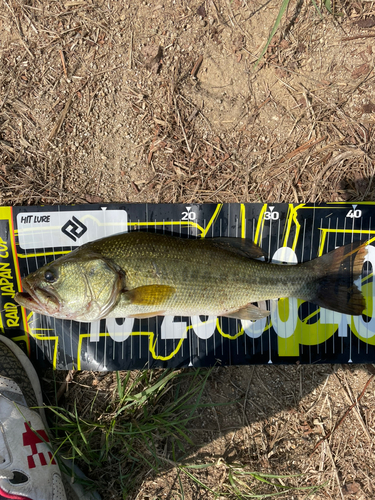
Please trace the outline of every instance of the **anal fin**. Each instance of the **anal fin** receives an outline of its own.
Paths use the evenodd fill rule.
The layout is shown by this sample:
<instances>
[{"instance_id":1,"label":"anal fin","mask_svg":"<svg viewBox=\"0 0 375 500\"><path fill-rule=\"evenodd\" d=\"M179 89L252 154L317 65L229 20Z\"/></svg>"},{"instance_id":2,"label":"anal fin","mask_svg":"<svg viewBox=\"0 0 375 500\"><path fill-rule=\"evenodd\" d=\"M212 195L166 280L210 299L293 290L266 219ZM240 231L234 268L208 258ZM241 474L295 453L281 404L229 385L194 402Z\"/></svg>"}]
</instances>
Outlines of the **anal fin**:
<instances>
[{"instance_id":1,"label":"anal fin","mask_svg":"<svg viewBox=\"0 0 375 500\"><path fill-rule=\"evenodd\" d=\"M127 317L131 318L140 319L145 319L152 318L156 316L164 316L166 311L156 311L152 312L135 314L127 316Z\"/></svg>"},{"instance_id":2,"label":"anal fin","mask_svg":"<svg viewBox=\"0 0 375 500\"><path fill-rule=\"evenodd\" d=\"M223 316L236 319L244 320L248 320L255 321L261 319L270 315L270 311L262 309L258 307L253 304L248 304L241 308L236 311L232 311L231 313L227 313L222 315Z\"/></svg>"}]
</instances>

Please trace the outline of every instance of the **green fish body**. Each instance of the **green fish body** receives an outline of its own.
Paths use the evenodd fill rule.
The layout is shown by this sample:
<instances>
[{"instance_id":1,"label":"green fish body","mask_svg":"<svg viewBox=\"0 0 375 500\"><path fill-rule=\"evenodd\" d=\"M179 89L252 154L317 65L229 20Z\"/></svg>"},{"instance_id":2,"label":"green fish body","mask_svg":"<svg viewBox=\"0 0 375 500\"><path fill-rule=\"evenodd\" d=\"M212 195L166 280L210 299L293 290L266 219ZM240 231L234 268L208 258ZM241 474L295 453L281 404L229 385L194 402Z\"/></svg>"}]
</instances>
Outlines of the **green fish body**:
<instances>
[{"instance_id":1,"label":"green fish body","mask_svg":"<svg viewBox=\"0 0 375 500\"><path fill-rule=\"evenodd\" d=\"M319 258L298 265L280 265L258 260L263 254L262 250L251 241L233 238L187 239L153 233L131 232L116 235L89 243L79 248L36 271L23 280L24 293L16 295L17 302L28 309L55 317L80 321L92 321L106 317L131 317L144 318L160 315L187 316L204 315L222 316L254 320L267 316L269 312L255 307L254 302L283 297L296 297L336 311L357 315L362 313L366 305L363 296L353 282L360 275L366 251L365 245L358 242L341 247Z\"/></svg>"}]
</instances>

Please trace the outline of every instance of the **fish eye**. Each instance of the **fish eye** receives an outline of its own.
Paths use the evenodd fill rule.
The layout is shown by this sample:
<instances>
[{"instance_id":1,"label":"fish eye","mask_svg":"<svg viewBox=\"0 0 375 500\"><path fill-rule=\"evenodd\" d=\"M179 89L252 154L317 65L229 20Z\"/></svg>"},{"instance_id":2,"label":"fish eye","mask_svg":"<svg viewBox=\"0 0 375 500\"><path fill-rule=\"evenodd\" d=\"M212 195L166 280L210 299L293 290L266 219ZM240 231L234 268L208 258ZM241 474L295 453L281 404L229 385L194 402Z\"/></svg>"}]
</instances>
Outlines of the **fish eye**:
<instances>
[{"instance_id":1,"label":"fish eye","mask_svg":"<svg viewBox=\"0 0 375 500\"><path fill-rule=\"evenodd\" d=\"M45 280L49 283L52 283L56 281L57 279L55 275L51 270L47 270L44 275Z\"/></svg>"}]
</instances>

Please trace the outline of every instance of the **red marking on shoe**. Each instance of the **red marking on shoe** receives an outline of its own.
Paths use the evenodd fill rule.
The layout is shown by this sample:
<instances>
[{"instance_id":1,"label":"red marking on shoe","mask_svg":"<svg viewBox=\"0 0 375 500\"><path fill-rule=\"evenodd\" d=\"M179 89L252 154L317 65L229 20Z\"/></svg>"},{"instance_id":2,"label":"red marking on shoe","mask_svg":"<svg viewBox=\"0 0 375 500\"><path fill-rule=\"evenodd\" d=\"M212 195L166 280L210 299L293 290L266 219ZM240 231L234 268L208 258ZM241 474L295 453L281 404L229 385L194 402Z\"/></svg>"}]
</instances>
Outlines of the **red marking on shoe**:
<instances>
[{"instance_id":1,"label":"red marking on shoe","mask_svg":"<svg viewBox=\"0 0 375 500\"><path fill-rule=\"evenodd\" d=\"M38 454L40 461L41 465L43 466L47 465L47 463L45 457L43 453L38 453Z\"/></svg>"},{"instance_id":2,"label":"red marking on shoe","mask_svg":"<svg viewBox=\"0 0 375 500\"><path fill-rule=\"evenodd\" d=\"M45 442L49 443L49 440L45 430L39 430L33 431L27 422L23 422L27 431L22 434L23 438L23 446L30 446L31 450L31 455L27 456L28 465L29 469L35 468L36 466L34 459L34 455L38 455L40 463L43 466L47 465L47 461L43 452L38 452L37 448L37 444ZM49 459L48 463L51 463L52 454L48 452ZM54 459L52 459L52 463L55 464L56 463Z\"/></svg>"},{"instance_id":3,"label":"red marking on shoe","mask_svg":"<svg viewBox=\"0 0 375 500\"><path fill-rule=\"evenodd\" d=\"M20 496L16 494L9 493L5 492L0 486L0 500L23 500L32 500L30 497Z\"/></svg>"},{"instance_id":4,"label":"red marking on shoe","mask_svg":"<svg viewBox=\"0 0 375 500\"><path fill-rule=\"evenodd\" d=\"M28 465L29 469L35 468L36 466L35 462L32 455L28 455L30 456L27 456Z\"/></svg>"}]
</instances>

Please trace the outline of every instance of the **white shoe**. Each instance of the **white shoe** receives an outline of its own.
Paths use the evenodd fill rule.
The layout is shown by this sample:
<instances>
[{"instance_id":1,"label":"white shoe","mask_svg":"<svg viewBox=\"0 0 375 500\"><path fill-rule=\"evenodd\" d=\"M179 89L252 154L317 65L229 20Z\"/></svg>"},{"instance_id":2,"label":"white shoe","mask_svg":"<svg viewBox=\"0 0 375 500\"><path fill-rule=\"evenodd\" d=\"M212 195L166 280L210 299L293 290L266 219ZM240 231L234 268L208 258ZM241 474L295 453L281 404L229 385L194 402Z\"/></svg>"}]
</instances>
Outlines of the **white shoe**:
<instances>
[{"instance_id":1,"label":"white shoe","mask_svg":"<svg viewBox=\"0 0 375 500\"><path fill-rule=\"evenodd\" d=\"M45 418L41 388L37 374L32 364L26 355L14 342L0 335L0 500L10 499L17 500L101 500L97 492L91 493L85 492L80 484L74 483L62 473L53 455L47 432L48 427ZM31 407L40 407L32 411Z\"/></svg>"}]
</instances>

